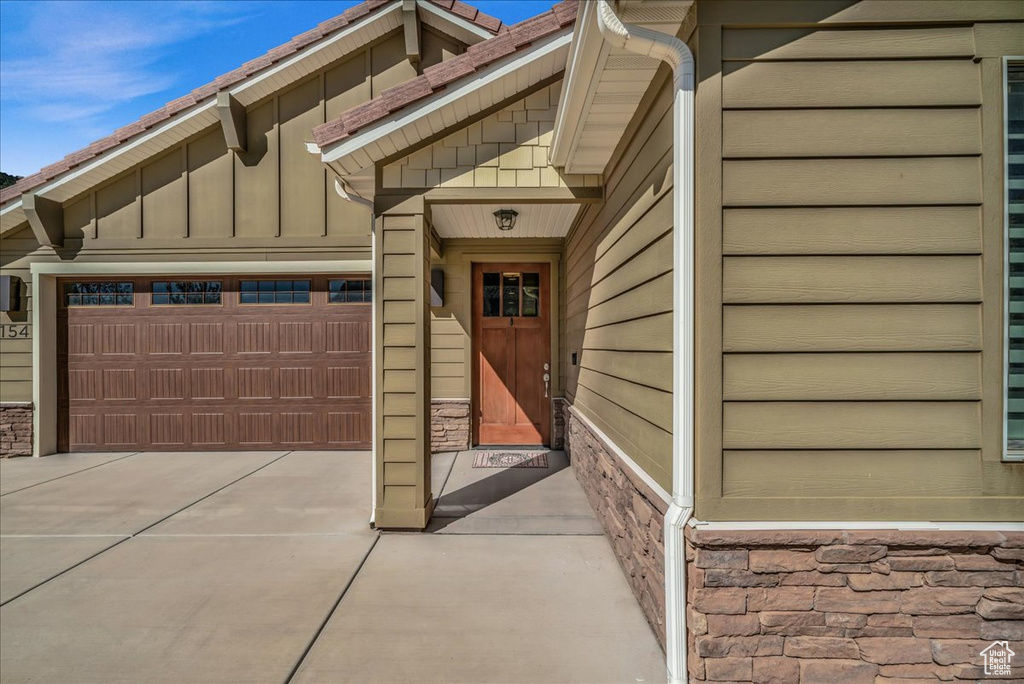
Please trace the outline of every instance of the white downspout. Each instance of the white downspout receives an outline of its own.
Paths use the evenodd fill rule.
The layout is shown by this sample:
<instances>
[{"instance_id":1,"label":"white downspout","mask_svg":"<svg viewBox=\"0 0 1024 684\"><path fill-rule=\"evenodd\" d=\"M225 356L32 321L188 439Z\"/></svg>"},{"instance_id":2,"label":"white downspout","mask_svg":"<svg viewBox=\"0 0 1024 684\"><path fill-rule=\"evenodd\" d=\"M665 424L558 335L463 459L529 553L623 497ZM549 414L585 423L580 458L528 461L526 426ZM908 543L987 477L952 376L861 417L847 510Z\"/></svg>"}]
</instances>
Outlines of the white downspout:
<instances>
[{"instance_id":1,"label":"white downspout","mask_svg":"<svg viewBox=\"0 0 1024 684\"><path fill-rule=\"evenodd\" d=\"M686 44L678 38L639 26L623 24L607 0L598 0L597 22L602 36L613 46L667 62L673 69L675 90L674 111L673 181L674 185L673 232L674 269L673 274L673 482L672 501L665 516L666 638L668 681L672 684L683 684L688 681L687 659L685 526L693 512L694 500L694 204L693 180L694 160L694 58Z\"/></svg>"},{"instance_id":2,"label":"white downspout","mask_svg":"<svg viewBox=\"0 0 1024 684\"><path fill-rule=\"evenodd\" d=\"M375 513L377 506L377 454L376 450L377 440L377 422L376 418L377 396L377 302L374 301L371 309L371 466L371 513L369 519L369 523L372 528L375 522ZM335 171L334 187L337 194L343 199L367 207L370 212L371 246L371 262L376 270L376 263L375 208L373 202L355 193ZM380 290L374 281L374 300L380 295ZM321 153L317 147L315 153Z\"/></svg>"}]
</instances>

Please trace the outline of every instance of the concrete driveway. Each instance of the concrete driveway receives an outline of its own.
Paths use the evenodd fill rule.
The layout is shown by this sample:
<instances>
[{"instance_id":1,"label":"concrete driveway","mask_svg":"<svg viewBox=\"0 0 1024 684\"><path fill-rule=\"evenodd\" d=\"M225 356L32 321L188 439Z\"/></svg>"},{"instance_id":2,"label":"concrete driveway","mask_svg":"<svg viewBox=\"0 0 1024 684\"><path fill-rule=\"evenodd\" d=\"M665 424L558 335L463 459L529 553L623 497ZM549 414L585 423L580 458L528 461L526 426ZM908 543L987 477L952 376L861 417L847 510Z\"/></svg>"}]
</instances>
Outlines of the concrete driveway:
<instances>
[{"instance_id":1,"label":"concrete driveway","mask_svg":"<svg viewBox=\"0 0 1024 684\"><path fill-rule=\"evenodd\" d=\"M0 461L0 679L4 682L181 683L502 682L627 682L664 680L663 657L565 461L554 453L550 472L470 471L468 455L435 458L435 491L442 492L435 534L377 534L368 528L370 468L366 452L283 452L70 455Z\"/></svg>"}]
</instances>

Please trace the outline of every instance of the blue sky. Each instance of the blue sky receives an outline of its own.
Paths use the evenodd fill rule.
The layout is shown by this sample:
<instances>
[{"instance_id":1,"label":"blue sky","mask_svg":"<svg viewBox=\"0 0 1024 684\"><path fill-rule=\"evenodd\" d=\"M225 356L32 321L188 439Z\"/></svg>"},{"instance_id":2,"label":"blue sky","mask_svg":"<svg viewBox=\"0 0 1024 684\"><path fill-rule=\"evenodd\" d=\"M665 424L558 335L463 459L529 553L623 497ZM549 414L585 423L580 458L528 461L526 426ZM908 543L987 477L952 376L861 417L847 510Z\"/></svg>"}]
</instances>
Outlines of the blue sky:
<instances>
[{"instance_id":1,"label":"blue sky","mask_svg":"<svg viewBox=\"0 0 1024 684\"><path fill-rule=\"evenodd\" d=\"M0 0L0 171L26 176L228 71L357 4L356 0L182 0L112 1L62 0L58 1ZM547 10L556 0L484 0L470 3L510 24Z\"/></svg>"}]
</instances>

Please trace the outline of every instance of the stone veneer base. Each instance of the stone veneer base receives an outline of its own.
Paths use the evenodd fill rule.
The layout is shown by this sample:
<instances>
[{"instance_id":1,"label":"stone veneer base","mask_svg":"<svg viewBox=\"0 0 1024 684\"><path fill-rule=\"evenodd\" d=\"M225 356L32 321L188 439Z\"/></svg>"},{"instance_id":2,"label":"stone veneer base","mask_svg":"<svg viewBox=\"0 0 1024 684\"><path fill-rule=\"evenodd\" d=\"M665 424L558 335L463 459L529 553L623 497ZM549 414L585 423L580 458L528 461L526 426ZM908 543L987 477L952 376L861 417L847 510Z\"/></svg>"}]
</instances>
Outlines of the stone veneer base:
<instances>
[{"instance_id":1,"label":"stone veneer base","mask_svg":"<svg viewBox=\"0 0 1024 684\"><path fill-rule=\"evenodd\" d=\"M576 411L565 402L566 446L574 472L610 540L616 557L637 600L663 648L665 644L665 592L663 523L668 504L650 489L587 424Z\"/></svg>"},{"instance_id":2,"label":"stone veneer base","mask_svg":"<svg viewBox=\"0 0 1024 684\"><path fill-rule=\"evenodd\" d=\"M469 450L470 445L471 426L470 422L471 404L469 399L431 399L431 431L430 440L432 453Z\"/></svg>"},{"instance_id":3,"label":"stone veneer base","mask_svg":"<svg viewBox=\"0 0 1024 684\"><path fill-rule=\"evenodd\" d=\"M981 652L995 641L1008 641L1011 650L1024 655L1024 532L942 531L703 530L687 528L689 664L691 681L727 681L772 684L875 684L999 679L984 676ZM1024 661L1017 662L1009 679L1024 676Z\"/></svg>"},{"instance_id":4,"label":"stone veneer base","mask_svg":"<svg viewBox=\"0 0 1024 684\"><path fill-rule=\"evenodd\" d=\"M33 449L33 407L31 403L25 404L10 404L0 405L0 457L23 456L31 456Z\"/></svg>"}]
</instances>

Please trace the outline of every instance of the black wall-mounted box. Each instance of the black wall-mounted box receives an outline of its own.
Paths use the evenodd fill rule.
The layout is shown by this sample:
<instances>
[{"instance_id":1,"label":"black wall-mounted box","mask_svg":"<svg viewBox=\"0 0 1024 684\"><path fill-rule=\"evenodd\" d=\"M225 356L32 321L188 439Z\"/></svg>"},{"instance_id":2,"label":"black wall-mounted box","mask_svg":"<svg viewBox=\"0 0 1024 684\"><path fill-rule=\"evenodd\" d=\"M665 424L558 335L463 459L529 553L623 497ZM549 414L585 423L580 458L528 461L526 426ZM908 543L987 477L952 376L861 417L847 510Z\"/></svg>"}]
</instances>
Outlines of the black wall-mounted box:
<instances>
[{"instance_id":1,"label":"black wall-mounted box","mask_svg":"<svg viewBox=\"0 0 1024 684\"><path fill-rule=\"evenodd\" d=\"M21 280L18 276L4 275L0 275L0 311L5 312L20 311Z\"/></svg>"}]
</instances>

